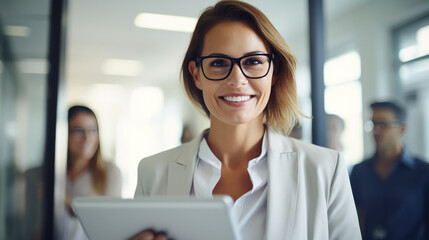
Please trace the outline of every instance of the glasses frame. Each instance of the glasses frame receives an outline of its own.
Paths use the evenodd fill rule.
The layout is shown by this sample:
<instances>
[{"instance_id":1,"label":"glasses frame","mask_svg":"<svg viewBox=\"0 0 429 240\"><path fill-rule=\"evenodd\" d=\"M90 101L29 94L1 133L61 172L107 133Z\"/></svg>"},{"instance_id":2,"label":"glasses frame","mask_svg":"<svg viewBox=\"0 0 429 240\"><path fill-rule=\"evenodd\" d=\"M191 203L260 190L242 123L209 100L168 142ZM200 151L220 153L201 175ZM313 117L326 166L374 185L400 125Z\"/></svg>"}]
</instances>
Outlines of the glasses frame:
<instances>
[{"instance_id":1,"label":"glasses frame","mask_svg":"<svg viewBox=\"0 0 429 240\"><path fill-rule=\"evenodd\" d=\"M265 77L269 73L271 66L271 62L273 61L274 57L274 53L266 54L259 53L257 54L251 54L243 56L239 58L234 58L227 56L207 56L197 57L196 60L197 66L200 66L204 75L206 79L213 81L220 81L225 79L228 78L232 71L234 64L236 64L239 66L240 70L245 77L251 79L257 79ZM205 73L202 63L203 60L210 58L225 58L231 60L232 63L229 70L227 74L224 78L214 79L216 78L209 78ZM251 77L246 75L242 68L241 63L240 63L243 58L251 57L254 56L265 56L269 59L267 72L262 76L258 77Z\"/></svg>"},{"instance_id":2,"label":"glasses frame","mask_svg":"<svg viewBox=\"0 0 429 240\"><path fill-rule=\"evenodd\" d=\"M405 123L402 121L389 121L391 122L376 121L368 120L365 124L365 129L367 132L371 132L376 128L383 130L391 128L395 128L399 127Z\"/></svg>"},{"instance_id":3,"label":"glasses frame","mask_svg":"<svg viewBox=\"0 0 429 240\"><path fill-rule=\"evenodd\" d=\"M98 129L96 128L87 129L80 127L74 127L69 130L69 134L73 136L80 137L87 135L85 134L92 135L98 135Z\"/></svg>"}]
</instances>

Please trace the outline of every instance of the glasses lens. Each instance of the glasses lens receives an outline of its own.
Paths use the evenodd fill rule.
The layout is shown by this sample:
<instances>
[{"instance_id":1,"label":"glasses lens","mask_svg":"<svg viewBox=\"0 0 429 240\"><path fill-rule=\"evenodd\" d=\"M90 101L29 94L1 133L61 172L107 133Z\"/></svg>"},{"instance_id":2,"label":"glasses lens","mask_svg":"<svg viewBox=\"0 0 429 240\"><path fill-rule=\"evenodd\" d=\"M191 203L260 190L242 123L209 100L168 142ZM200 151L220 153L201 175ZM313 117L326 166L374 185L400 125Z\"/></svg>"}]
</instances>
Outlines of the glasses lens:
<instances>
[{"instance_id":1,"label":"glasses lens","mask_svg":"<svg viewBox=\"0 0 429 240\"><path fill-rule=\"evenodd\" d=\"M80 136L85 134L85 129L81 128L73 128L72 130L71 128L71 133L75 135Z\"/></svg>"},{"instance_id":2,"label":"glasses lens","mask_svg":"<svg viewBox=\"0 0 429 240\"><path fill-rule=\"evenodd\" d=\"M371 132L373 130L374 126L373 122L370 120L368 121L366 121L364 127L365 132Z\"/></svg>"},{"instance_id":3,"label":"glasses lens","mask_svg":"<svg viewBox=\"0 0 429 240\"><path fill-rule=\"evenodd\" d=\"M401 125L401 122L397 121L390 122L378 121L371 121L371 120L366 122L364 127L365 131L370 132L374 130L376 128L382 130L389 128L393 128L398 127Z\"/></svg>"},{"instance_id":4,"label":"glasses lens","mask_svg":"<svg viewBox=\"0 0 429 240\"><path fill-rule=\"evenodd\" d=\"M249 56L242 59L241 59L240 63L242 70L245 75L246 76L252 78L258 78L262 77L266 75L269 69L270 64L270 60L267 56L263 55L252 55L254 56Z\"/></svg>"},{"instance_id":5,"label":"glasses lens","mask_svg":"<svg viewBox=\"0 0 429 240\"><path fill-rule=\"evenodd\" d=\"M233 60L229 58L223 57L218 57L214 56L212 57L207 57L203 58L201 63L203 72L206 77L211 80L222 80L226 78L230 74L233 64ZM252 55L241 58L239 64L242 72L246 77L251 78L261 78L265 76L268 72L270 67L270 59L267 55L257 54L256 55Z\"/></svg>"},{"instance_id":6,"label":"glasses lens","mask_svg":"<svg viewBox=\"0 0 429 240\"><path fill-rule=\"evenodd\" d=\"M216 80L223 79L229 74L232 64L232 60L227 58L219 57L210 57L202 60L202 68L206 77L209 79Z\"/></svg>"},{"instance_id":7,"label":"glasses lens","mask_svg":"<svg viewBox=\"0 0 429 240\"><path fill-rule=\"evenodd\" d=\"M98 133L96 132L98 132L96 128L85 129L83 128L74 128L70 130L71 133L76 136L82 136L86 134L84 133L88 133L88 135L94 135Z\"/></svg>"}]
</instances>

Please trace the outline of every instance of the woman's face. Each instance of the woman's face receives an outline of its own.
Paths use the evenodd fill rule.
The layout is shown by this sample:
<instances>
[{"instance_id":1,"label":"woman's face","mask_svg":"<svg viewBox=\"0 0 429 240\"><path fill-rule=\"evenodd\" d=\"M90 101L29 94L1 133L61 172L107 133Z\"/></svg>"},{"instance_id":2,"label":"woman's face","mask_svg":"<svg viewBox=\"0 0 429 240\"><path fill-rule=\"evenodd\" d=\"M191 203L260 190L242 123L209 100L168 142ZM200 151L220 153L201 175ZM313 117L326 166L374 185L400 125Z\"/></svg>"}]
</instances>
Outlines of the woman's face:
<instances>
[{"instance_id":1,"label":"woman's face","mask_svg":"<svg viewBox=\"0 0 429 240\"><path fill-rule=\"evenodd\" d=\"M88 161L93 157L96 151L98 146L99 138L97 128L97 122L94 116L88 113L80 112L75 115L69 122L69 138L68 147L70 155L72 159L82 159Z\"/></svg>"},{"instance_id":2,"label":"woman's face","mask_svg":"<svg viewBox=\"0 0 429 240\"><path fill-rule=\"evenodd\" d=\"M232 70L230 74L226 79L218 81L208 80L203 73L201 67L197 67L195 62L191 61L189 65L189 70L193 76L196 87L202 90L204 100L206 105L210 112L210 118L212 123L219 121L227 124L236 125L257 121L262 123L263 117L263 112L269 99L272 83L273 63L268 73L264 78L252 79L245 77L237 64L233 64ZM251 54L260 53L265 54L269 53L266 45L262 39L246 24L242 22L222 22L213 27L205 36L204 45L202 56L217 55L223 55L234 58L239 58Z\"/></svg>"}]
</instances>

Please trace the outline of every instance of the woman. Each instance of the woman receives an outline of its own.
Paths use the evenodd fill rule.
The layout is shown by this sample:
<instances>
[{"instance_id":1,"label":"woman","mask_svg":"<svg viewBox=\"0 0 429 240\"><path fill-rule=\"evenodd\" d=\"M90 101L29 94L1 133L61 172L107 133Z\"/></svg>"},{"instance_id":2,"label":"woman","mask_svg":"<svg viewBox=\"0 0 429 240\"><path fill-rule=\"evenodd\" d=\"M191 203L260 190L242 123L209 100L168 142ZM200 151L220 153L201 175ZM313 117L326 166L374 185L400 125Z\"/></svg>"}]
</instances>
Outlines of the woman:
<instances>
[{"instance_id":1,"label":"woman","mask_svg":"<svg viewBox=\"0 0 429 240\"><path fill-rule=\"evenodd\" d=\"M67 175L67 184L66 201L65 205L67 212L64 221L64 239L86 239L86 236L78 220L75 216L70 206L70 203L73 197L84 196L96 196L103 195L121 197L121 175L119 170L114 164L103 161L101 155L98 123L95 113L87 107L83 106L74 106L69 109L68 114L69 133L68 144Z\"/></svg>"},{"instance_id":2,"label":"woman","mask_svg":"<svg viewBox=\"0 0 429 240\"><path fill-rule=\"evenodd\" d=\"M139 166L136 195L194 195L198 197L210 197L215 194L225 194L231 196L235 202L232 210L237 218L243 239L360 239L358 222L345 165L339 153L286 137L302 115L297 100L294 72L295 68L295 59L285 42L263 13L249 4L238 1L220 1L216 5L205 10L199 19L182 66L183 84L192 102L210 118L210 128L189 143L142 160ZM145 231L137 237L166 237L150 231Z\"/></svg>"}]
</instances>

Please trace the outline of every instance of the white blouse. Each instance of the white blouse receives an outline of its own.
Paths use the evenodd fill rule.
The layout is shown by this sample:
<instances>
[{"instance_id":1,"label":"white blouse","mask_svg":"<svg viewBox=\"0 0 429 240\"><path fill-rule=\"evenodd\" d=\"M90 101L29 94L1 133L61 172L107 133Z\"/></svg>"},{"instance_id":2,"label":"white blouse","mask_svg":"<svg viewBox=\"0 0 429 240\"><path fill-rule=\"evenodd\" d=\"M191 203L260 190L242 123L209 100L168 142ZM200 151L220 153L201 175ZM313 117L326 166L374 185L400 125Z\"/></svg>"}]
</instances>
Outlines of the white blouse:
<instances>
[{"instance_id":1,"label":"white blouse","mask_svg":"<svg viewBox=\"0 0 429 240\"><path fill-rule=\"evenodd\" d=\"M266 133L264 135L261 154L256 158L249 161L247 169L253 186L251 190L243 195L235 201L232 210L232 214L236 219L242 239L255 240L264 239L265 231L267 204L267 181L268 177L267 158L267 148ZM213 153L209 147L205 138L203 138L200 144L199 149L193 182L192 194L199 198L208 198L213 196L212 193L221 176L221 162Z\"/></svg>"},{"instance_id":2,"label":"white blouse","mask_svg":"<svg viewBox=\"0 0 429 240\"><path fill-rule=\"evenodd\" d=\"M74 216L70 215L69 211L66 208L64 218L60 220L57 224L57 229L58 239L71 240L83 240L88 239L78 219ZM72 197L91 196L95 196L100 195L93 189L91 174L88 170L80 174L72 183L69 179L67 182L67 190L68 194ZM107 196L120 197L121 195L121 191L122 183L120 170L113 164L109 162L105 162L107 178L106 193L103 195Z\"/></svg>"}]
</instances>

